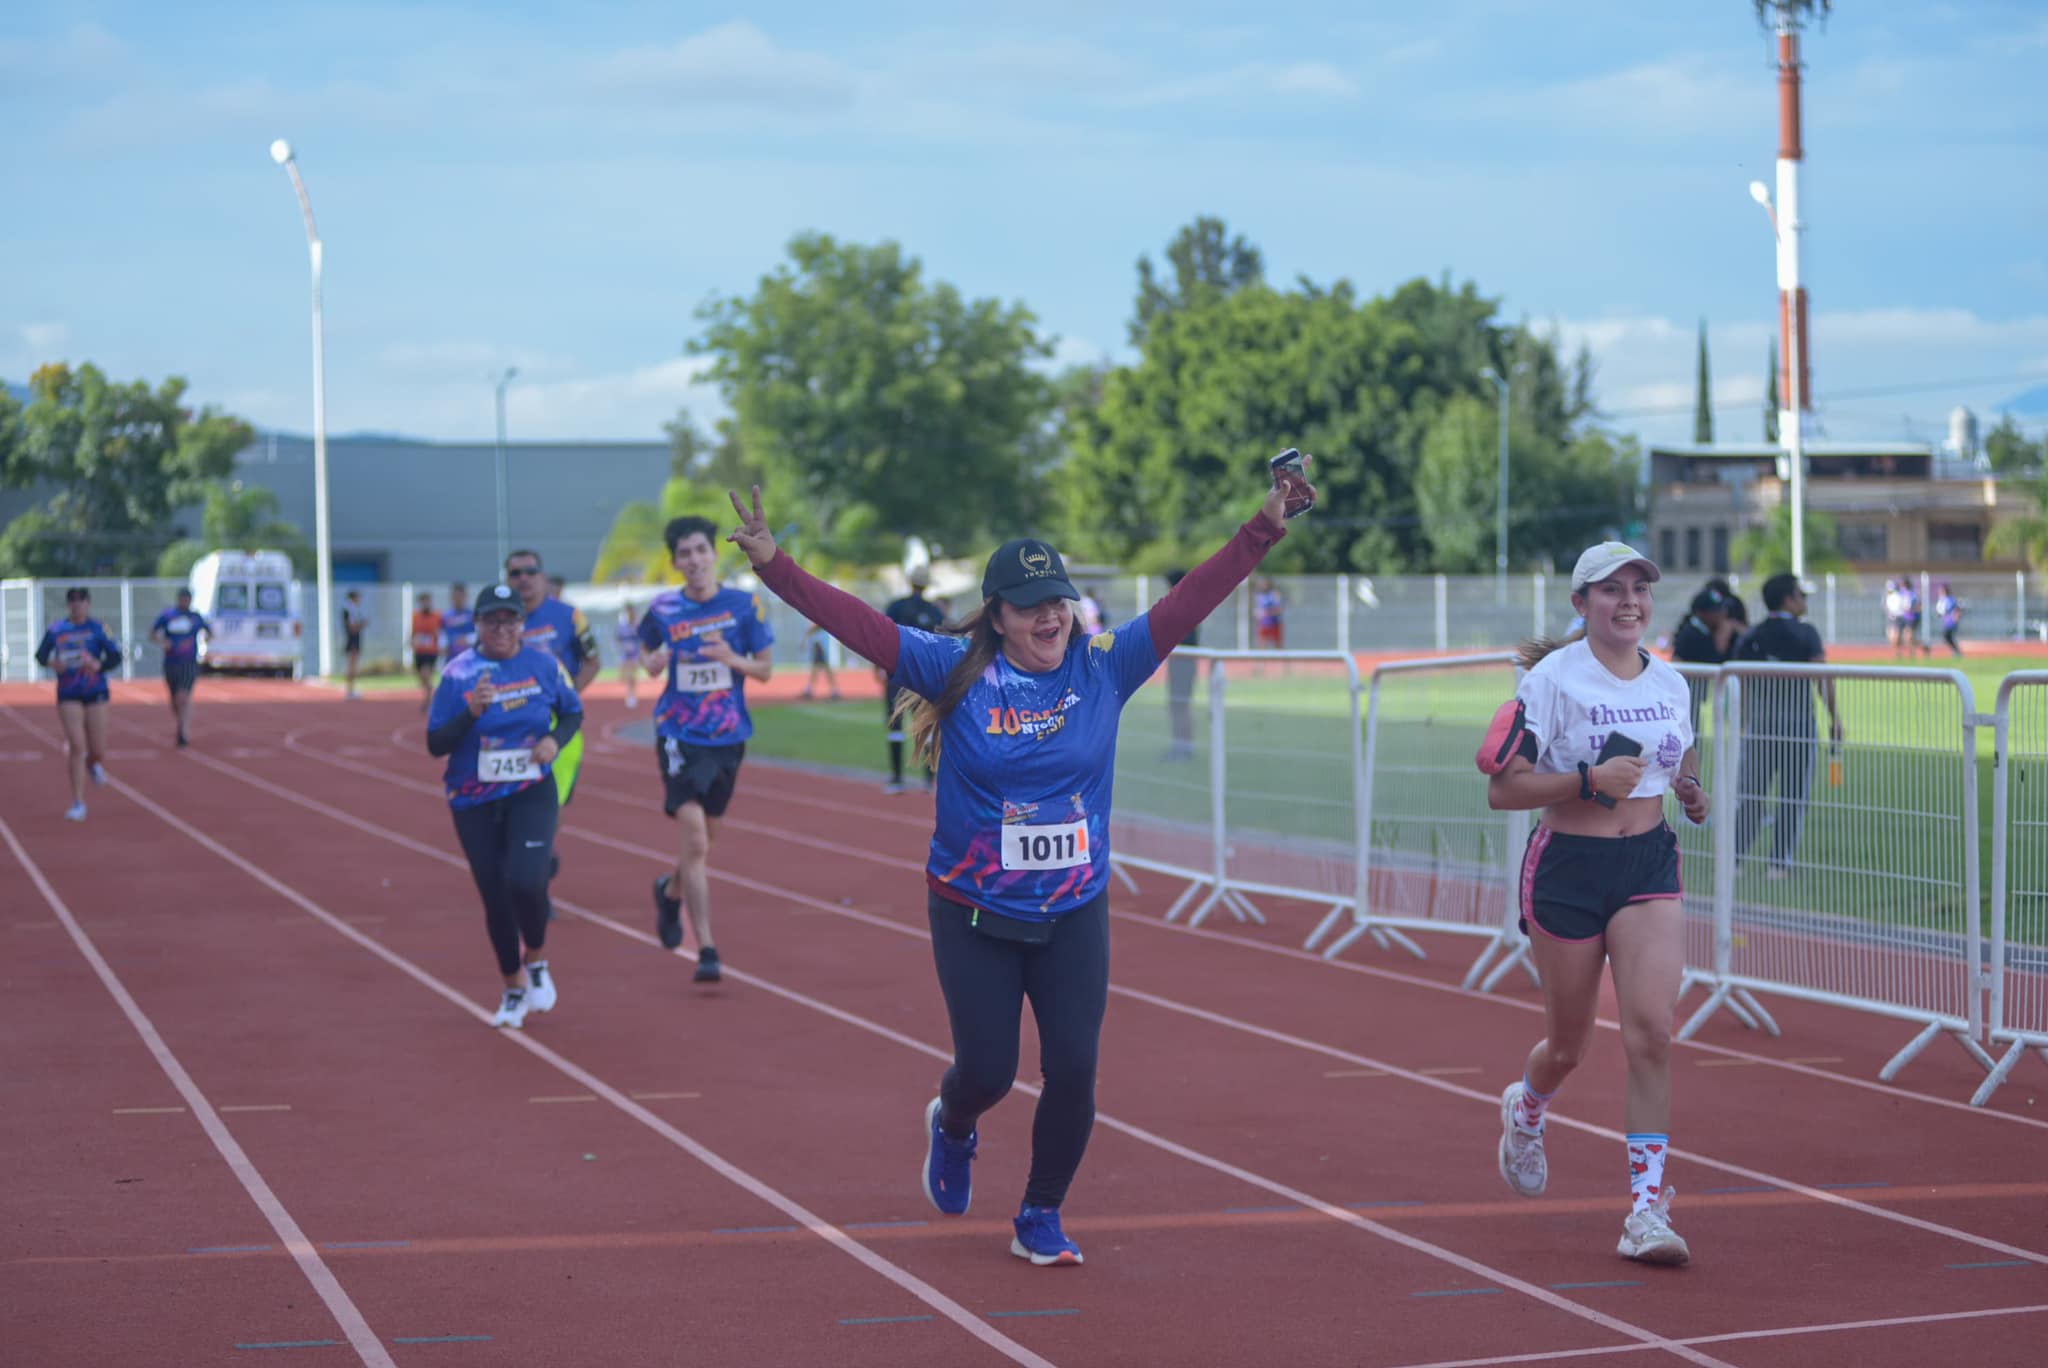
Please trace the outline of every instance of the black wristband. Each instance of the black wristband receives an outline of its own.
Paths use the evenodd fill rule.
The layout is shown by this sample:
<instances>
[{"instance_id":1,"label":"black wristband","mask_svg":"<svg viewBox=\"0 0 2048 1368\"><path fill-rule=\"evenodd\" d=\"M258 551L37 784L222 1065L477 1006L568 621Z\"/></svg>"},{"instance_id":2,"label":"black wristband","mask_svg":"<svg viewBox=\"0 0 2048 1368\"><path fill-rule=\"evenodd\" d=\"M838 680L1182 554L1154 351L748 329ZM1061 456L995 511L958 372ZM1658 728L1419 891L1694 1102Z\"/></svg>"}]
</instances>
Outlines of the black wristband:
<instances>
[{"instance_id":1,"label":"black wristband","mask_svg":"<svg viewBox=\"0 0 2048 1368\"><path fill-rule=\"evenodd\" d=\"M1590 778L1589 765L1582 761L1577 766L1580 778L1580 799L1589 801L1595 799L1598 795L1591 785Z\"/></svg>"}]
</instances>

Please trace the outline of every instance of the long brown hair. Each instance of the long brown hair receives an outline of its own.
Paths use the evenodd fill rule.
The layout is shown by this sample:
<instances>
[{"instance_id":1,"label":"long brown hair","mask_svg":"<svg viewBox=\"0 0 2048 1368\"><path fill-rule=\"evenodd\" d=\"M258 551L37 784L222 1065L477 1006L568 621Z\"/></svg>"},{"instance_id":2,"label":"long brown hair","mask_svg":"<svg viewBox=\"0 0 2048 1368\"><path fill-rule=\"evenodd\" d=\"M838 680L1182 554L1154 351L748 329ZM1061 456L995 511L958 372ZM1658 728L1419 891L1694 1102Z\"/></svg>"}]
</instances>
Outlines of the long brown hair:
<instances>
[{"instance_id":1,"label":"long brown hair","mask_svg":"<svg viewBox=\"0 0 2048 1368\"><path fill-rule=\"evenodd\" d=\"M992 596L966 617L943 627L942 633L967 637L968 648L949 673L937 699L925 699L905 689L891 712L891 724L899 725L908 716L913 758L921 758L927 767L936 771L941 759L941 726L1000 654L1003 639L994 626L998 600ZM1086 629L1077 614L1073 619L1067 647L1085 638Z\"/></svg>"},{"instance_id":2,"label":"long brown hair","mask_svg":"<svg viewBox=\"0 0 2048 1368\"><path fill-rule=\"evenodd\" d=\"M1584 638L1587 633L1583 625L1560 638L1538 636L1524 640L1517 646L1515 654L1518 665L1525 670L1532 669L1549 654ZM1571 596L1575 609L1583 613L1582 606L1579 601L1582 590L1575 590Z\"/></svg>"}]
</instances>

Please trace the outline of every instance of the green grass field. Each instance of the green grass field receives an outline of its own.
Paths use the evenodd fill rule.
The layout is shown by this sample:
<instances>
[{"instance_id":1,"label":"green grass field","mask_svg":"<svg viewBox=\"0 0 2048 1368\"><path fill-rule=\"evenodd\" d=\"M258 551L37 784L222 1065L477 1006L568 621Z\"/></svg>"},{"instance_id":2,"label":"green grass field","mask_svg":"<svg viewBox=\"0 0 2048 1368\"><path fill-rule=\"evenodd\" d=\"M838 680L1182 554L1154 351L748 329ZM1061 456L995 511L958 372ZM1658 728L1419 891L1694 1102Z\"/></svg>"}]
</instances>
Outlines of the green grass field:
<instances>
[{"instance_id":1,"label":"green grass field","mask_svg":"<svg viewBox=\"0 0 2048 1368\"><path fill-rule=\"evenodd\" d=\"M1849 915L1890 926L1958 926L1965 860L1957 822L1965 782L1975 784L1979 805L1980 905L1988 908L1994 737L1989 725L1978 728L1975 763L1966 769L1954 752L1964 716L1956 691L1940 684L1856 679L1839 684L1838 699L1848 736L1835 784L1826 750L1817 755L1790 879L1766 880L1765 858L1776 824L1764 825L1738 873L1737 897L1744 905ZM1485 720L1513 688L1507 667L1384 677L1374 767L1374 846L1486 864L1498 858L1498 821L1486 810L1484 785L1469 759ZM1348 841L1353 824L1346 684L1341 675L1235 664L1227 687L1226 818L1231 830ZM1194 699L1196 754L1191 763L1165 759L1169 736L1162 676L1127 707L1118 751L1118 811L1201 824L1209 818L1206 687ZM886 752L879 705L871 700L761 708L754 752L885 774ZM1962 661L1978 713L1990 713L2007 672L2040 666L2037 659L1983 655ZM1689 891L1703 894L1712 834L1679 821L1688 854ZM2048 783L2048 765L2021 763L2015 782Z\"/></svg>"}]
</instances>

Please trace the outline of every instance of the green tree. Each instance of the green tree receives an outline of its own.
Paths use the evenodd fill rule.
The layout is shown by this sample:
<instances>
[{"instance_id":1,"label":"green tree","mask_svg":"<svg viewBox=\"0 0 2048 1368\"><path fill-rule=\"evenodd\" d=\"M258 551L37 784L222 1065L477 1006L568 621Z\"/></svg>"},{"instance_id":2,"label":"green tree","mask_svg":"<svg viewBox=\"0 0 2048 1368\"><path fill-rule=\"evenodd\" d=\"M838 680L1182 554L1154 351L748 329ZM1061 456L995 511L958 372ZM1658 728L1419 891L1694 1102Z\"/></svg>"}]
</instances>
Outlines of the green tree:
<instances>
[{"instance_id":1,"label":"green tree","mask_svg":"<svg viewBox=\"0 0 2048 1368\"><path fill-rule=\"evenodd\" d=\"M195 415L182 404L186 383L174 376L152 390L144 381L116 384L89 362L75 370L62 363L42 366L29 381L30 402L0 409L0 483L19 488L46 482L57 491L37 509L14 520L0 536L0 574L57 577L94 574L148 575L165 547L181 534L171 521L176 510L204 498L212 483L232 473L234 456L251 441L251 429L240 420L208 408Z\"/></svg>"},{"instance_id":2,"label":"green tree","mask_svg":"<svg viewBox=\"0 0 2048 1368\"><path fill-rule=\"evenodd\" d=\"M2034 505L2032 513L2013 520L1994 524L1986 539L1984 551L1987 558L2016 558L2024 561L2030 569L2037 571L2048 570L2048 470L2035 475L2027 491Z\"/></svg>"},{"instance_id":3,"label":"green tree","mask_svg":"<svg viewBox=\"0 0 2048 1368\"><path fill-rule=\"evenodd\" d=\"M1779 356L1776 336L1770 339L1767 366L1767 375L1763 407L1763 429L1765 442L1774 444L1779 441L1780 404L1779 379Z\"/></svg>"},{"instance_id":4,"label":"green tree","mask_svg":"<svg viewBox=\"0 0 2048 1368\"><path fill-rule=\"evenodd\" d=\"M788 260L746 297L716 299L699 310L706 330L693 349L714 358L712 372L734 414L733 434L748 461L758 467L772 515L800 517L818 551L869 562L893 559L909 532L943 544L963 545L1032 527L1045 508L1044 475L1055 451L1046 431L1052 389L1035 365L1051 354L1031 313L1021 305L963 298L952 285L926 282L919 264L893 243L866 247L806 233L790 243Z\"/></svg>"},{"instance_id":5,"label":"green tree","mask_svg":"<svg viewBox=\"0 0 2048 1368\"><path fill-rule=\"evenodd\" d=\"M1730 550L1731 560L1742 574L1764 577L1792 570L1791 543L1792 518L1789 504L1782 503L1772 509L1763 526L1746 529L1733 540ZM1832 517L1808 507L1804 520L1805 574L1821 574L1846 570L1851 564L1840 550L1838 528Z\"/></svg>"},{"instance_id":6,"label":"green tree","mask_svg":"<svg viewBox=\"0 0 2048 1368\"><path fill-rule=\"evenodd\" d=\"M1696 393L1693 441L1701 445L1713 444L1713 415L1706 320L1702 318L1699 323L1696 380Z\"/></svg>"},{"instance_id":7,"label":"green tree","mask_svg":"<svg viewBox=\"0 0 2048 1368\"><path fill-rule=\"evenodd\" d=\"M2042 466L2044 448L2048 448L2048 437L2040 444L2028 441L2012 414L2006 413L1985 435L1983 444L1986 458L1995 475L2012 476L2030 472Z\"/></svg>"},{"instance_id":8,"label":"green tree","mask_svg":"<svg viewBox=\"0 0 2048 1368\"><path fill-rule=\"evenodd\" d=\"M1474 573L1492 568L1498 494L1498 427L1494 408L1474 395L1457 395L1442 410L1426 435L1414 484L1422 534L1428 544L1430 565L1442 573Z\"/></svg>"},{"instance_id":9,"label":"green tree","mask_svg":"<svg viewBox=\"0 0 2048 1368\"><path fill-rule=\"evenodd\" d=\"M1263 261L1259 249L1242 237L1230 238L1223 220L1202 215L1179 231L1165 252L1173 276L1170 283L1162 280L1147 255L1138 260L1139 282L1129 334L1132 345L1142 346L1155 321L1168 314L1214 301L1249 286L1263 283Z\"/></svg>"},{"instance_id":10,"label":"green tree","mask_svg":"<svg viewBox=\"0 0 2048 1368\"><path fill-rule=\"evenodd\" d=\"M296 573L305 578L317 573L315 554L296 525L277 517L278 497L269 489L236 482L211 486L207 494L199 537L177 540L160 554L153 572L158 578L185 579L198 559L211 552L221 550L276 550L289 554Z\"/></svg>"}]
</instances>

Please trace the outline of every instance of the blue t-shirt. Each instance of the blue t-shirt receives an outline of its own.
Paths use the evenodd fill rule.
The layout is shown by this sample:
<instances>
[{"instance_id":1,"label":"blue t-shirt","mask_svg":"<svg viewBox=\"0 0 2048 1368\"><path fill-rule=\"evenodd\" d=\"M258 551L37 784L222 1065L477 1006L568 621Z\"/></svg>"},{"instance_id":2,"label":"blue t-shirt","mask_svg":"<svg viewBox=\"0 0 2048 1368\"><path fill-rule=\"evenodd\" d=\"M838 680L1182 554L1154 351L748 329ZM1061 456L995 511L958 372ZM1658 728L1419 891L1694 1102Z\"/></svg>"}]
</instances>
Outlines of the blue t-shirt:
<instances>
[{"instance_id":1,"label":"blue t-shirt","mask_svg":"<svg viewBox=\"0 0 2048 1368\"><path fill-rule=\"evenodd\" d=\"M68 617L46 630L35 654L37 662L57 672L57 701L95 702L109 698L109 690L104 671L118 667L122 659L120 648L96 619L88 618L84 623L73 623ZM94 670L84 667L87 660L97 661L102 669Z\"/></svg>"},{"instance_id":2,"label":"blue t-shirt","mask_svg":"<svg viewBox=\"0 0 2048 1368\"><path fill-rule=\"evenodd\" d=\"M573 681L585 663L596 655L595 639L582 612L561 599L549 597L525 616L522 634L525 646L549 651L563 664Z\"/></svg>"},{"instance_id":3,"label":"blue t-shirt","mask_svg":"<svg viewBox=\"0 0 2048 1368\"><path fill-rule=\"evenodd\" d=\"M165 662L186 662L196 660L198 634L202 631L211 632L211 626L197 610L171 608L163 611L152 625L152 634L160 634L167 639L163 654Z\"/></svg>"},{"instance_id":4,"label":"blue t-shirt","mask_svg":"<svg viewBox=\"0 0 2048 1368\"><path fill-rule=\"evenodd\" d=\"M451 607L442 617L443 650L445 655L453 656L472 648L475 642L474 612L468 608L456 609Z\"/></svg>"},{"instance_id":5,"label":"blue t-shirt","mask_svg":"<svg viewBox=\"0 0 2048 1368\"><path fill-rule=\"evenodd\" d=\"M721 588L703 603L693 600L681 589L669 589L656 596L639 624L638 639L649 651L664 647L670 651L666 685L655 710L657 735L695 746L727 746L741 744L751 737L753 728L745 697L746 678L720 662L705 659L700 650L707 639L722 638L740 657L750 657L771 646L775 638L756 596L740 589Z\"/></svg>"},{"instance_id":6,"label":"blue t-shirt","mask_svg":"<svg viewBox=\"0 0 2048 1368\"><path fill-rule=\"evenodd\" d=\"M1031 922L1049 922L1095 898L1107 877L1114 757L1121 709L1159 665L1145 614L1070 647L1061 665L1046 674L1024 673L999 654L944 721L928 874L979 908ZM947 675L967 650L967 639L899 627L900 655L893 682L930 700L942 693Z\"/></svg>"},{"instance_id":7,"label":"blue t-shirt","mask_svg":"<svg viewBox=\"0 0 2048 1368\"><path fill-rule=\"evenodd\" d=\"M435 731L468 706L468 695L487 678L498 692L498 698L475 722L446 760L444 783L451 809L469 808L511 796L547 778L549 767L519 759L552 730L559 716L582 713L581 703L573 683L560 662L549 652L526 646L508 660L492 660L471 649L448 663L431 700L427 730Z\"/></svg>"}]
</instances>

